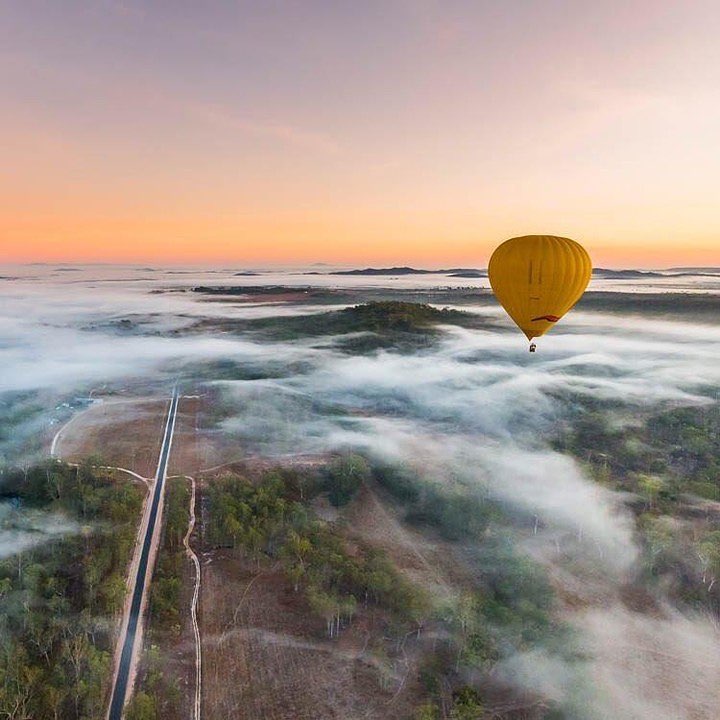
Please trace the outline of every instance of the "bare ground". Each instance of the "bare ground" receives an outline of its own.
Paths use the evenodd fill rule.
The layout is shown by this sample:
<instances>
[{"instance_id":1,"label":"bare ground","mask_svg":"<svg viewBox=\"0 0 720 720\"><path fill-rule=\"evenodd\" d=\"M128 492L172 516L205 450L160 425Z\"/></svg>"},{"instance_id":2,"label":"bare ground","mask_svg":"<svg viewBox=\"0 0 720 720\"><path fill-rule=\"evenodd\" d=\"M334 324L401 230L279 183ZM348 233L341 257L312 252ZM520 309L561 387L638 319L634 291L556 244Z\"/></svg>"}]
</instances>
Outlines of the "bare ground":
<instances>
[{"instance_id":1,"label":"bare ground","mask_svg":"<svg viewBox=\"0 0 720 720\"><path fill-rule=\"evenodd\" d=\"M373 483L365 483L341 516L346 522L346 533L386 552L397 568L412 581L422 587L438 600L447 600L457 591L452 585L459 580L465 585L467 577L458 577L460 568L454 567L451 574L447 561L448 553L452 551L448 544L440 540L433 540L407 526L401 519L401 512L382 490Z\"/></svg>"},{"instance_id":2,"label":"bare ground","mask_svg":"<svg viewBox=\"0 0 720 720\"><path fill-rule=\"evenodd\" d=\"M154 477L163 435L163 425L169 400L144 398L110 400L91 406L74 417L71 423L61 430L56 447L56 456L72 462L79 462L89 456L99 456L106 465L127 468L144 477Z\"/></svg>"},{"instance_id":3,"label":"bare ground","mask_svg":"<svg viewBox=\"0 0 720 720\"><path fill-rule=\"evenodd\" d=\"M202 406L203 398L191 395L182 397L178 407L172 450L167 471L169 475L193 475L199 470L206 458L212 455L214 450L213 444L207 433L203 433L199 427L202 417Z\"/></svg>"},{"instance_id":4,"label":"bare ground","mask_svg":"<svg viewBox=\"0 0 720 720\"><path fill-rule=\"evenodd\" d=\"M360 610L355 621L334 640L325 638L325 623L310 612L301 593L295 593L278 568L265 568L259 572L254 562L232 551L216 551L205 556L203 563L202 620L203 630L204 697L203 716L208 720L240 717L255 720L314 720L409 717L418 688L411 682L402 683L405 671L402 661L387 658L382 640L383 614L370 608Z\"/></svg>"}]
</instances>

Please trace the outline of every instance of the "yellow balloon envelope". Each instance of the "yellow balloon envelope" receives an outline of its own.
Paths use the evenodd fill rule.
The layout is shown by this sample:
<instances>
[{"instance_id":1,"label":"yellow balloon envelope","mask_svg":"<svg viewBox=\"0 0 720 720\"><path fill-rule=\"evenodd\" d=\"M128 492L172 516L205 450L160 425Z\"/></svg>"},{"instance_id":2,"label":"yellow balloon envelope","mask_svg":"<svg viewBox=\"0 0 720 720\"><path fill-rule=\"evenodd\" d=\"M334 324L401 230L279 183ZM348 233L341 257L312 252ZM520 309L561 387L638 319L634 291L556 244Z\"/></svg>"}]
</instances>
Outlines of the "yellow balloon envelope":
<instances>
[{"instance_id":1,"label":"yellow balloon envelope","mask_svg":"<svg viewBox=\"0 0 720 720\"><path fill-rule=\"evenodd\" d=\"M585 291L592 274L591 260L585 249L578 243L568 238L542 235L531 235L509 239L496 248L489 261L488 272L490 284L499 302L529 340L543 335L575 305Z\"/></svg>"}]
</instances>

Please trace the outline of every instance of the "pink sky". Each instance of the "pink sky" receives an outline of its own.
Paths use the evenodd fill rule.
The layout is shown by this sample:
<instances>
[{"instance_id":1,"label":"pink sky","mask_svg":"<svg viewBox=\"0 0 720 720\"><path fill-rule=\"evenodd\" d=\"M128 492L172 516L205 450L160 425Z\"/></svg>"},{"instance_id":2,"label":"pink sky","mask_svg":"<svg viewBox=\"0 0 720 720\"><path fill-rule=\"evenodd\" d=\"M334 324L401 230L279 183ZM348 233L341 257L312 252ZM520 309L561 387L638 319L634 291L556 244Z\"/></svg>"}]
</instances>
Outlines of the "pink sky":
<instances>
[{"instance_id":1,"label":"pink sky","mask_svg":"<svg viewBox=\"0 0 720 720\"><path fill-rule=\"evenodd\" d=\"M306 261L482 264L496 243L517 234L550 233L576 237L590 249L597 265L720 264L720 217L717 185L720 166L720 2L544 2L234 2L39 2L29 0L1 5L0 114L3 160L0 170L0 260Z\"/></svg>"}]
</instances>

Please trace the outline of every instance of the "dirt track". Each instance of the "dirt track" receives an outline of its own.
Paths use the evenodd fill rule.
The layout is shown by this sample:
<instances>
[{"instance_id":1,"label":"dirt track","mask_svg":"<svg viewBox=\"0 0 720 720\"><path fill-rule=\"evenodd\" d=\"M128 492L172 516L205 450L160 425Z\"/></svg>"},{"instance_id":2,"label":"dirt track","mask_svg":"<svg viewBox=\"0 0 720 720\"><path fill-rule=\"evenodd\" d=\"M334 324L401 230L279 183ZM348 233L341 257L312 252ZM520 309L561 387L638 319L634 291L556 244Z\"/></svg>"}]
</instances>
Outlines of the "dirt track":
<instances>
[{"instance_id":1,"label":"dirt track","mask_svg":"<svg viewBox=\"0 0 720 720\"><path fill-rule=\"evenodd\" d=\"M194 477L186 476L191 484L191 492L188 528L183 540L187 555L193 564L195 572L195 580L190 608L191 621L195 643L195 682L192 720L200 720L202 707L202 649L200 629L198 622L198 606L201 587L201 567L198 557L192 548L190 542L196 523L195 509L196 503L196 483Z\"/></svg>"}]
</instances>

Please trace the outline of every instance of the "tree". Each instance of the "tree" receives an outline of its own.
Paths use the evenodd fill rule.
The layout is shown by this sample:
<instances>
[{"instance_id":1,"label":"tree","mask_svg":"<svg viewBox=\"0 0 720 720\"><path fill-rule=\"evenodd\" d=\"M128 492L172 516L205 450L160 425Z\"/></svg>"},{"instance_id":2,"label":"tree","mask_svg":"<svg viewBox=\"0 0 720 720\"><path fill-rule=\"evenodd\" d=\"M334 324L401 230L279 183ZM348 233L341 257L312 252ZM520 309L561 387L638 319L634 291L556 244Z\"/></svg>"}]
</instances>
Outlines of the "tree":
<instances>
[{"instance_id":1,"label":"tree","mask_svg":"<svg viewBox=\"0 0 720 720\"><path fill-rule=\"evenodd\" d=\"M708 534L699 545L697 549L697 555L701 562L702 570L702 581L707 587L708 592L712 591L715 584L720 573L720 531L715 531Z\"/></svg>"},{"instance_id":2,"label":"tree","mask_svg":"<svg viewBox=\"0 0 720 720\"><path fill-rule=\"evenodd\" d=\"M336 460L331 463L327 471L327 484L329 491L329 501L337 507L347 504L363 482L367 482L371 475L370 467L367 462L362 456L355 454L350 454Z\"/></svg>"},{"instance_id":3,"label":"tree","mask_svg":"<svg viewBox=\"0 0 720 720\"><path fill-rule=\"evenodd\" d=\"M5 577L0 580L0 600L8 593L12 590L12 581L9 577Z\"/></svg>"},{"instance_id":4,"label":"tree","mask_svg":"<svg viewBox=\"0 0 720 720\"><path fill-rule=\"evenodd\" d=\"M299 582L305 574L307 557L312 549L312 545L309 539L300 535L294 530L290 530L282 549L282 553L286 558L286 570L293 581L295 593L298 589Z\"/></svg>"},{"instance_id":5,"label":"tree","mask_svg":"<svg viewBox=\"0 0 720 720\"><path fill-rule=\"evenodd\" d=\"M307 589L307 599L312 611L324 618L327 627L328 637L333 638L335 629L335 620L338 604L337 599L331 595L311 585Z\"/></svg>"},{"instance_id":6,"label":"tree","mask_svg":"<svg viewBox=\"0 0 720 720\"><path fill-rule=\"evenodd\" d=\"M9 720L33 720L32 705L32 700L37 693L41 673L39 669L33 666L23 646L15 645L10 650L9 655L3 664L0 680L0 715Z\"/></svg>"},{"instance_id":7,"label":"tree","mask_svg":"<svg viewBox=\"0 0 720 720\"><path fill-rule=\"evenodd\" d=\"M478 645L476 637L481 631L481 610L478 598L471 593L465 593L449 608L446 619L455 634L456 653L455 672L459 671L461 662L472 660L472 651Z\"/></svg>"},{"instance_id":8,"label":"tree","mask_svg":"<svg viewBox=\"0 0 720 720\"><path fill-rule=\"evenodd\" d=\"M463 687L454 694L453 705L450 715L451 720L481 720L484 711L479 693L472 688L468 687Z\"/></svg>"},{"instance_id":9,"label":"tree","mask_svg":"<svg viewBox=\"0 0 720 720\"><path fill-rule=\"evenodd\" d=\"M661 492L665 486L665 483L662 478L651 475L640 474L638 477L638 484L641 491L647 499L649 508L653 509Z\"/></svg>"},{"instance_id":10,"label":"tree","mask_svg":"<svg viewBox=\"0 0 720 720\"><path fill-rule=\"evenodd\" d=\"M140 691L134 697L129 705L127 713L127 720L157 720L158 716L155 700L151 696L144 692Z\"/></svg>"},{"instance_id":11,"label":"tree","mask_svg":"<svg viewBox=\"0 0 720 720\"><path fill-rule=\"evenodd\" d=\"M438 710L435 704L431 702L427 702L416 708L414 715L414 720L438 720L439 717Z\"/></svg>"}]
</instances>

